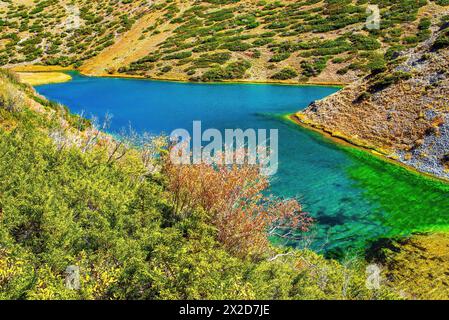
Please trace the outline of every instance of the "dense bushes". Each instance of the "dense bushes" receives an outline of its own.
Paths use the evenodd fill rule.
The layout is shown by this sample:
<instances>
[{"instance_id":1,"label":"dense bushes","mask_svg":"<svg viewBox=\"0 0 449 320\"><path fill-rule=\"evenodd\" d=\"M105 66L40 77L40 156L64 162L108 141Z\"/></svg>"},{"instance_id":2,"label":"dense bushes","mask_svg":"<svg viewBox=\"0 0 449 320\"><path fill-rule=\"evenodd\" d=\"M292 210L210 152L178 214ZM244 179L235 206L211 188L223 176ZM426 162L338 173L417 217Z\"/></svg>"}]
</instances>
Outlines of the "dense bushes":
<instances>
[{"instance_id":1,"label":"dense bushes","mask_svg":"<svg viewBox=\"0 0 449 320\"><path fill-rule=\"evenodd\" d=\"M370 56L369 63L368 61L367 67L371 72L373 74L384 72L387 68L387 66L386 61L385 61L383 56L379 55L373 55L375 56Z\"/></svg>"},{"instance_id":2,"label":"dense bushes","mask_svg":"<svg viewBox=\"0 0 449 320\"><path fill-rule=\"evenodd\" d=\"M290 53L288 52L282 52L284 53L279 53L275 54L270 58L269 62L279 62L289 58L290 57Z\"/></svg>"},{"instance_id":3,"label":"dense bushes","mask_svg":"<svg viewBox=\"0 0 449 320\"><path fill-rule=\"evenodd\" d=\"M241 79L244 77L246 70L250 68L251 64L247 61L238 61L230 63L225 67L223 68L221 67L217 67L209 70L204 73L201 77L201 81L219 81L224 80Z\"/></svg>"},{"instance_id":4,"label":"dense bushes","mask_svg":"<svg viewBox=\"0 0 449 320\"><path fill-rule=\"evenodd\" d=\"M381 46L378 40L374 38L369 36L365 36L358 34L353 34L355 35L351 35L350 39L354 47L359 50L375 50L380 48Z\"/></svg>"},{"instance_id":5,"label":"dense bushes","mask_svg":"<svg viewBox=\"0 0 449 320\"><path fill-rule=\"evenodd\" d=\"M188 51L183 51L185 52L179 52L163 57L164 61L165 60L182 59L187 58L192 56L192 52Z\"/></svg>"},{"instance_id":6,"label":"dense bushes","mask_svg":"<svg viewBox=\"0 0 449 320\"><path fill-rule=\"evenodd\" d=\"M319 75L321 72L326 66L327 62L327 58L325 57L321 57L319 58L314 59L311 61L302 61L301 64L302 70L302 74L306 77L311 77Z\"/></svg>"},{"instance_id":7,"label":"dense bushes","mask_svg":"<svg viewBox=\"0 0 449 320\"><path fill-rule=\"evenodd\" d=\"M228 61L231 57L231 54L230 54L226 52L221 52L223 53L205 54L201 55L198 59L194 60L193 65L195 67L199 68L203 68L208 67L213 64L217 64L221 65Z\"/></svg>"},{"instance_id":8,"label":"dense bushes","mask_svg":"<svg viewBox=\"0 0 449 320\"><path fill-rule=\"evenodd\" d=\"M94 56L107 47L113 44L117 35L130 29L144 9L135 1L123 1L110 0L99 2L90 2L86 0L81 0L72 2L67 8L56 1L39 1L33 6L24 5L13 2L0 12L0 38L4 39L8 37L10 42L0 44L0 56L3 49L8 48L9 63L34 62L57 64L61 61L70 60L70 65L79 66L84 61ZM80 26L75 25L76 8L79 9ZM23 41L19 42L14 39L19 38Z\"/></svg>"},{"instance_id":9,"label":"dense bushes","mask_svg":"<svg viewBox=\"0 0 449 320\"><path fill-rule=\"evenodd\" d=\"M252 46L253 45L243 42L239 41L235 41L233 42L225 43L219 48L223 49L227 49L231 51L245 51L251 48Z\"/></svg>"}]
</instances>

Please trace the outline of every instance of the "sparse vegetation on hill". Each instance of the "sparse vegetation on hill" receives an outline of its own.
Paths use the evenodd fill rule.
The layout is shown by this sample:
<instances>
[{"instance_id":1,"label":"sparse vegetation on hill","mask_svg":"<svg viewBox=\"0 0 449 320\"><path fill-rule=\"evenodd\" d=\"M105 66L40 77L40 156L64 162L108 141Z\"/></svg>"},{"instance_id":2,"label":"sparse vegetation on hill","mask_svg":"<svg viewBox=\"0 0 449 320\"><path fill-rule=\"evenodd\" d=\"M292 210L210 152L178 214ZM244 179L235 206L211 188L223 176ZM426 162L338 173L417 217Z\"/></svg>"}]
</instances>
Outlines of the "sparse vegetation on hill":
<instances>
[{"instance_id":1,"label":"sparse vegetation on hill","mask_svg":"<svg viewBox=\"0 0 449 320\"><path fill-rule=\"evenodd\" d=\"M92 2L84 0L70 1L46 0L36 0L31 6L11 1L0 1L0 65L13 65L27 63L40 63L49 65L72 66L78 67L86 60L96 55L105 48L113 44L119 36L129 30L135 21L148 11L145 1L123 1L113 0Z\"/></svg>"},{"instance_id":2,"label":"sparse vegetation on hill","mask_svg":"<svg viewBox=\"0 0 449 320\"><path fill-rule=\"evenodd\" d=\"M303 81L308 78L319 78L320 74L326 70L328 59L340 57L340 62L336 62L342 72L331 71L341 82L348 82L370 71L372 67L367 52L379 51L380 54L388 47L396 45L413 46L430 36L428 32L428 20L418 20L418 10L426 5L428 1L406 1L393 5L387 1L375 1L370 4L378 4L383 12L381 30L369 31L363 27L367 17L366 10L367 3L346 1L310 1L261 1L257 3L250 3L246 1L234 1L217 5L206 1L182 11L170 23L175 25L172 34L158 45L157 52L164 56L187 48L195 53L228 50L234 60L247 59L255 66L261 66L267 71L262 74L256 74L250 69L239 78L261 80L270 78L276 80ZM183 66L191 66L174 72L181 75L187 70L188 74L183 76L192 80L208 81L210 72L216 72L215 66L199 66L195 64L196 53L191 61L184 61ZM133 68L132 74L152 77L151 67L143 66L142 70ZM401 31L404 26L411 30L415 29L418 35ZM296 71L287 77L283 74L287 67ZM250 52L255 49L261 53L256 59ZM390 37L392 27L399 32L395 37ZM416 37L418 41L410 41L409 37Z\"/></svg>"},{"instance_id":3,"label":"sparse vegetation on hill","mask_svg":"<svg viewBox=\"0 0 449 320\"><path fill-rule=\"evenodd\" d=\"M229 80L226 75L217 76L218 68L223 66L221 60L204 63L204 55L228 54L230 63L247 61L252 65L245 72L234 75L231 79L258 80L278 79L284 68L293 68L298 75L288 78L289 82L308 81L323 81L350 82L370 72L373 68L371 56L375 54L380 57L391 48L402 46L404 48L413 47L430 37L434 12L446 5L445 1L421 0L403 0L395 2L381 0L361 1L334 0L270 1L184 1L173 0L159 2L151 5L145 0L124 1L112 0L92 3L82 0L69 2L45 0L37 1L35 6L20 5L10 2L0 6L0 39L0 65L13 65L21 63L37 63L80 66L83 72L96 75L121 74L145 77L203 81ZM381 11L380 30L368 30L365 25L368 15L366 9L369 4L378 5ZM79 11L80 29L69 29L69 17Z\"/></svg>"}]
</instances>

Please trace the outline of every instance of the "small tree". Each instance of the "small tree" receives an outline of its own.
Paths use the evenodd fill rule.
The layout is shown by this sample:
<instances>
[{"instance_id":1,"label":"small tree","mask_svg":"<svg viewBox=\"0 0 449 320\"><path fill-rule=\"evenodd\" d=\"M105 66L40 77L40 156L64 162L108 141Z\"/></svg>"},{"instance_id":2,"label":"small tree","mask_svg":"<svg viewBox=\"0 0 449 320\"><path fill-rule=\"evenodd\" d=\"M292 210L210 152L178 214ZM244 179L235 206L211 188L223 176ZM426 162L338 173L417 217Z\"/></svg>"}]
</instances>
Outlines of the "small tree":
<instances>
[{"instance_id":1,"label":"small tree","mask_svg":"<svg viewBox=\"0 0 449 320\"><path fill-rule=\"evenodd\" d=\"M218 240L232 253L241 257L259 255L267 251L269 243L268 235L281 236L291 233L287 230L294 230L307 231L312 221L308 214L302 211L300 204L294 199L281 199L270 196L265 196L264 192L269 186L268 178L260 174L260 166L247 164L239 165L203 164L182 165L174 164L170 161L170 157L166 156L163 160L163 171L168 180L167 188L172 196L173 204L173 213L180 219L188 218L191 212L198 208L202 208L208 212L210 221L217 229Z\"/></svg>"}]
</instances>

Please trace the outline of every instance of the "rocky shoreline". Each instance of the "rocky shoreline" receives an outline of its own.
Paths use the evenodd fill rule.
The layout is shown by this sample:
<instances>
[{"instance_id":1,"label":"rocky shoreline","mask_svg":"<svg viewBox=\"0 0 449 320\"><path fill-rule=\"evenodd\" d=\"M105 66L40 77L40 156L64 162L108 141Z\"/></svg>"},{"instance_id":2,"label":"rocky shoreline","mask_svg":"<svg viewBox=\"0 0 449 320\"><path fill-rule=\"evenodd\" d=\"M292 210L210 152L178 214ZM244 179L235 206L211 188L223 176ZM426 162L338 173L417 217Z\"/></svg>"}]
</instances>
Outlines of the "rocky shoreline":
<instances>
[{"instance_id":1,"label":"rocky shoreline","mask_svg":"<svg viewBox=\"0 0 449 320\"><path fill-rule=\"evenodd\" d=\"M361 147L378 151L381 154L423 173L443 179L449 179L449 47L436 51L433 45L439 33L437 32L430 40L415 49L400 53L399 58L404 61L390 70L386 76L393 74L408 75L380 90L372 90L374 77L367 77L322 100L316 101L307 108L296 115L300 122L328 133Z\"/></svg>"}]
</instances>

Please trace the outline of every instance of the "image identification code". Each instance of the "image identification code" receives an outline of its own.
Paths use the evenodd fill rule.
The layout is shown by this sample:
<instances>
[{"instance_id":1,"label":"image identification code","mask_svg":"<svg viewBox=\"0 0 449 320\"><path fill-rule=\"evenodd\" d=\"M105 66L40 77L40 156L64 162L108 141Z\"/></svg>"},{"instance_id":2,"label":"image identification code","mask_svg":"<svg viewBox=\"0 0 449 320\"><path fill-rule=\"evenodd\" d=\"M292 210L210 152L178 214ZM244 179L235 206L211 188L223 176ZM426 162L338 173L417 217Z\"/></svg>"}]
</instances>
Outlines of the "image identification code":
<instances>
[{"instance_id":1,"label":"image identification code","mask_svg":"<svg viewBox=\"0 0 449 320\"><path fill-rule=\"evenodd\" d=\"M208 318L214 315L249 315L262 317L270 314L270 306L268 305L234 304L236 305L224 304L222 308L219 308L211 306L195 306L187 304L186 306L181 306L179 310L179 315L194 315L205 316Z\"/></svg>"}]
</instances>

